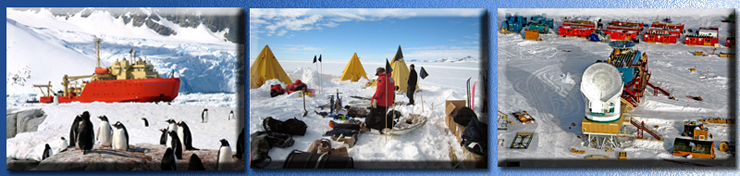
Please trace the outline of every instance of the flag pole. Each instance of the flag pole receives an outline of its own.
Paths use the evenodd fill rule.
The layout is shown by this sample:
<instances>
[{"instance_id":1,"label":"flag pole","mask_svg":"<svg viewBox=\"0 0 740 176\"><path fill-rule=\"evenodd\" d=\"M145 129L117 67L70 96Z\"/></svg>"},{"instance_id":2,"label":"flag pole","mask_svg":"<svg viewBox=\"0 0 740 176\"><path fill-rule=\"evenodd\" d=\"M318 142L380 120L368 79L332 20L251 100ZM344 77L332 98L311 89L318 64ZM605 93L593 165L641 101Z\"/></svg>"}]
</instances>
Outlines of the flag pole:
<instances>
[{"instance_id":1,"label":"flag pole","mask_svg":"<svg viewBox=\"0 0 740 176\"><path fill-rule=\"evenodd\" d=\"M320 63L321 67L321 71L319 75L320 77L319 76L320 88L320 93L323 94L323 80L321 75L323 72L323 63L321 58L321 54L320 53L319 59L318 59L321 64Z\"/></svg>"},{"instance_id":2,"label":"flag pole","mask_svg":"<svg viewBox=\"0 0 740 176\"><path fill-rule=\"evenodd\" d=\"M321 79L320 78L320 74L318 68L318 63L316 63L317 59L316 55L315 57L314 55L313 63L317 64L315 65L316 67L317 74L317 78Z\"/></svg>"},{"instance_id":3,"label":"flag pole","mask_svg":"<svg viewBox=\"0 0 740 176\"><path fill-rule=\"evenodd\" d=\"M385 94L389 93L387 91L388 90L387 86L389 82L388 79L387 72L388 72L387 68L386 68L384 76L386 77L386 82L383 88L384 89L386 90L385 93ZM387 118L387 109L386 107L384 113L383 111L384 117L385 127L389 126L388 125ZM385 141L387 145L388 139L388 134L385 134ZM387 67L388 61L387 57L386 60L386 66L383 67ZM382 131L386 128L384 128L380 130ZM383 95L386 96L388 95Z\"/></svg>"}]
</instances>

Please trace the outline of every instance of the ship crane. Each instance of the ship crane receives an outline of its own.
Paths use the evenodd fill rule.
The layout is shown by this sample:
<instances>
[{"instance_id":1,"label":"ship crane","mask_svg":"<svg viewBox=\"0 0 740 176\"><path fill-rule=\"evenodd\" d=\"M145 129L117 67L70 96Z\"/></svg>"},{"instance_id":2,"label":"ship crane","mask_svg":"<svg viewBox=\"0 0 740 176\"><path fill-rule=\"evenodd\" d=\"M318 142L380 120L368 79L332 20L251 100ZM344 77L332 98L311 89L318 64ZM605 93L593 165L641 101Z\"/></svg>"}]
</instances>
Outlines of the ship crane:
<instances>
[{"instance_id":1,"label":"ship crane","mask_svg":"<svg viewBox=\"0 0 740 176\"><path fill-rule=\"evenodd\" d=\"M90 78L94 76L94 75L75 76L69 76L66 74L65 74L62 81L63 91L63 95L61 96L67 96L70 94L69 89L69 84L70 81L74 81L80 79ZM84 89L84 86L82 86L81 89ZM80 94L82 91L83 90L79 90ZM74 93L73 91L72 93Z\"/></svg>"}]
</instances>

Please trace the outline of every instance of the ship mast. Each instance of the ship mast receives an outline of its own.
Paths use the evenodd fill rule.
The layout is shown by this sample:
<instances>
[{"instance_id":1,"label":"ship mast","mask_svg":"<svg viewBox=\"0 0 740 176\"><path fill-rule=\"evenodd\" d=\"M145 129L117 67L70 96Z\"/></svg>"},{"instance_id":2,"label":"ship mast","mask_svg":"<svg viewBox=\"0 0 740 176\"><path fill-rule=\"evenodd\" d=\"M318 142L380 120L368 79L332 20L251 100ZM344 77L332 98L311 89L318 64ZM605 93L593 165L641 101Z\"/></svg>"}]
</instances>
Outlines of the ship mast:
<instances>
[{"instance_id":1,"label":"ship mast","mask_svg":"<svg viewBox=\"0 0 740 176\"><path fill-rule=\"evenodd\" d=\"M100 59L99 54L100 42L102 42L102 38L94 38L94 42L96 43L96 53L97 63L96 68L100 68Z\"/></svg>"}]
</instances>

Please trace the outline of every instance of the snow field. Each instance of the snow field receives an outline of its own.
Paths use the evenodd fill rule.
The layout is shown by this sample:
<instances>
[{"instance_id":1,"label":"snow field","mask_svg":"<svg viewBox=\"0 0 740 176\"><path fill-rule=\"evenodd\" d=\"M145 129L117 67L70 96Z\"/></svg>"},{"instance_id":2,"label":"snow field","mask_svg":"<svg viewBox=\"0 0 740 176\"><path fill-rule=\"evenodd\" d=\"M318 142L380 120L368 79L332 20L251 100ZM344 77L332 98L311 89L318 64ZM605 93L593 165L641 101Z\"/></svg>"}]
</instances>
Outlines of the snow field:
<instances>
[{"instance_id":1,"label":"snow field","mask_svg":"<svg viewBox=\"0 0 740 176\"><path fill-rule=\"evenodd\" d=\"M423 65L430 75L425 79L418 79L420 92L415 96L416 106L398 106L394 108L403 114L414 113L428 117L429 122L408 134L387 136L375 132L361 134L356 145L348 150L349 156L354 158L356 168L451 168L449 155L450 145L458 157L463 157L463 151L454 135L445 131L444 110L445 100L466 100L465 81L472 76L471 87L477 77L479 66L478 62L407 62L407 65L415 64L418 72ZM305 151L312 142L321 138L325 132L331 130L329 126L330 117L322 118L313 111L328 112L329 109L321 109L316 107L330 103L328 97L339 91L344 104L354 99L349 96L371 97L375 91L375 87L365 88L366 79L362 78L359 82L343 81L338 81L346 64L349 60L348 56L347 60L324 60L322 78L324 94L318 94L313 97L306 97L306 108L309 112L306 117L302 117L303 111L303 99L295 93L277 96L270 99L269 92L269 86L275 84L285 85L276 80L269 80L261 87L250 90L250 133L265 130L262 126L262 120L269 116L282 121L295 117L309 125L305 136L293 136L295 142L292 147L271 149L269 154L274 160L267 168L279 168L289 152L295 149ZM297 60L283 59L276 53L279 62L293 82L298 79L307 84L309 88L319 90L319 80L315 64L311 65L311 60ZM361 60L362 64L370 79L376 78L373 73L376 68L384 65L385 61L370 61ZM476 110L482 109L482 82L478 82L476 93ZM405 94L396 94L396 101L409 102ZM432 164L416 163L405 161L440 161ZM373 163L367 161L399 161L402 163ZM333 142L332 147L340 147L341 143ZM364 117L358 119L364 122Z\"/></svg>"},{"instance_id":2,"label":"snow field","mask_svg":"<svg viewBox=\"0 0 740 176\"><path fill-rule=\"evenodd\" d=\"M582 140L575 137L581 135L580 122L583 118L585 105L579 88L583 71L597 60L606 60L612 50L606 43L588 42L585 38L564 37L553 35L541 35L545 41L528 41L523 39L522 34L498 34L498 60L498 109L508 115L513 123L507 131L499 131L498 139L505 139L504 147L498 147L498 161L510 159L559 159L582 158L581 154L572 154L570 148L585 150L587 155L598 150L585 148ZM689 46L681 44L653 44L641 42L635 47L641 51L647 53L649 69L651 74L650 82L672 93L677 100L672 100L661 94L654 96L652 88L647 88L639 107L627 115L645 122L646 126L659 126L656 130L665 138L664 142L643 141L625 142L630 146L618 150L628 151L628 158L647 159L680 159L681 157L671 155L673 141L683 130L683 121L712 117L729 118L730 82L735 76L730 74L733 60L729 58L720 58L716 55L705 57L693 56L694 50L712 54L713 47L703 46ZM498 12L498 23L502 23L505 13L517 13L526 17L544 13L555 20L555 30L562 22L564 17L597 20L619 20L640 21L651 24L659 14L661 19L669 16L675 23L685 24L687 29L697 29L701 27L720 26L720 45L724 45L724 41L731 29L730 24L721 22L732 10L718 9L663 9L655 10L621 9L503 9ZM530 148L525 150L516 150L508 148L516 132L534 132L535 136ZM721 140L729 140L731 126L713 124L709 126L716 148ZM525 110L536 119L536 123L523 126L513 119L511 113ZM720 46L714 54L733 52L733 49ZM686 98L687 95L703 97L703 102ZM717 159L732 157L718 151ZM699 16L686 16L687 12L701 12ZM734 165L734 163L718 163L722 166ZM696 73L689 72L689 68L696 68ZM571 127L571 122L577 125Z\"/></svg>"}]
</instances>

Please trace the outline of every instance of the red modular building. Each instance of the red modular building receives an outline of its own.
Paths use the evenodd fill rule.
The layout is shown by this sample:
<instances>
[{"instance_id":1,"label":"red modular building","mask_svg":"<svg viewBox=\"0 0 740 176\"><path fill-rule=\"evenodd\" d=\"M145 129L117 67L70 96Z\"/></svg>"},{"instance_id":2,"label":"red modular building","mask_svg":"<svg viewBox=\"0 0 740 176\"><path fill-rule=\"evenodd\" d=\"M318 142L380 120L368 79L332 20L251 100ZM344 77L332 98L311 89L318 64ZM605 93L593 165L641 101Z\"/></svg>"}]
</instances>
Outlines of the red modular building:
<instances>
[{"instance_id":1,"label":"red modular building","mask_svg":"<svg viewBox=\"0 0 740 176\"><path fill-rule=\"evenodd\" d=\"M726 40L726 45L724 46L729 47L734 47L735 43L735 37L728 37Z\"/></svg>"},{"instance_id":2,"label":"red modular building","mask_svg":"<svg viewBox=\"0 0 740 176\"><path fill-rule=\"evenodd\" d=\"M590 21L579 20L575 20L573 21L564 21L560 27L558 29L558 34L562 36L588 37L595 28L595 23Z\"/></svg>"},{"instance_id":3,"label":"red modular building","mask_svg":"<svg viewBox=\"0 0 740 176\"><path fill-rule=\"evenodd\" d=\"M656 43L675 44L679 38L680 36L680 32L678 29L674 29L665 27L660 28L656 27L650 27L652 28L648 28L648 30L643 36L643 41L651 43Z\"/></svg>"},{"instance_id":4,"label":"red modular building","mask_svg":"<svg viewBox=\"0 0 740 176\"><path fill-rule=\"evenodd\" d=\"M562 36L567 36L584 37L588 37L594 29L592 28L588 28L577 26L560 26L558 30L558 34Z\"/></svg>"},{"instance_id":5,"label":"red modular building","mask_svg":"<svg viewBox=\"0 0 740 176\"><path fill-rule=\"evenodd\" d=\"M604 31L605 33L610 35L612 40L631 40L635 38L637 38L638 33L637 31L623 30L610 30L608 29Z\"/></svg>"},{"instance_id":6,"label":"red modular building","mask_svg":"<svg viewBox=\"0 0 740 176\"><path fill-rule=\"evenodd\" d=\"M666 28L677 29L679 32L679 36L680 34L680 32L684 30L684 25L680 23L676 24L673 24L665 23L656 22L652 24L651 27Z\"/></svg>"},{"instance_id":7,"label":"red modular building","mask_svg":"<svg viewBox=\"0 0 740 176\"><path fill-rule=\"evenodd\" d=\"M696 45L713 46L719 42L718 37L718 27L712 27L708 28L700 28L697 32L696 34L688 34L685 38L684 44L692 46Z\"/></svg>"},{"instance_id":8,"label":"red modular building","mask_svg":"<svg viewBox=\"0 0 740 176\"><path fill-rule=\"evenodd\" d=\"M579 26L581 27L595 29L595 25L594 22L582 20L575 20L573 21L563 21L562 26Z\"/></svg>"},{"instance_id":9,"label":"red modular building","mask_svg":"<svg viewBox=\"0 0 740 176\"><path fill-rule=\"evenodd\" d=\"M643 30L643 23L629 22L613 21L609 23L608 24L605 33L611 35L611 39L618 40L631 40L637 38L639 32Z\"/></svg>"}]
</instances>

